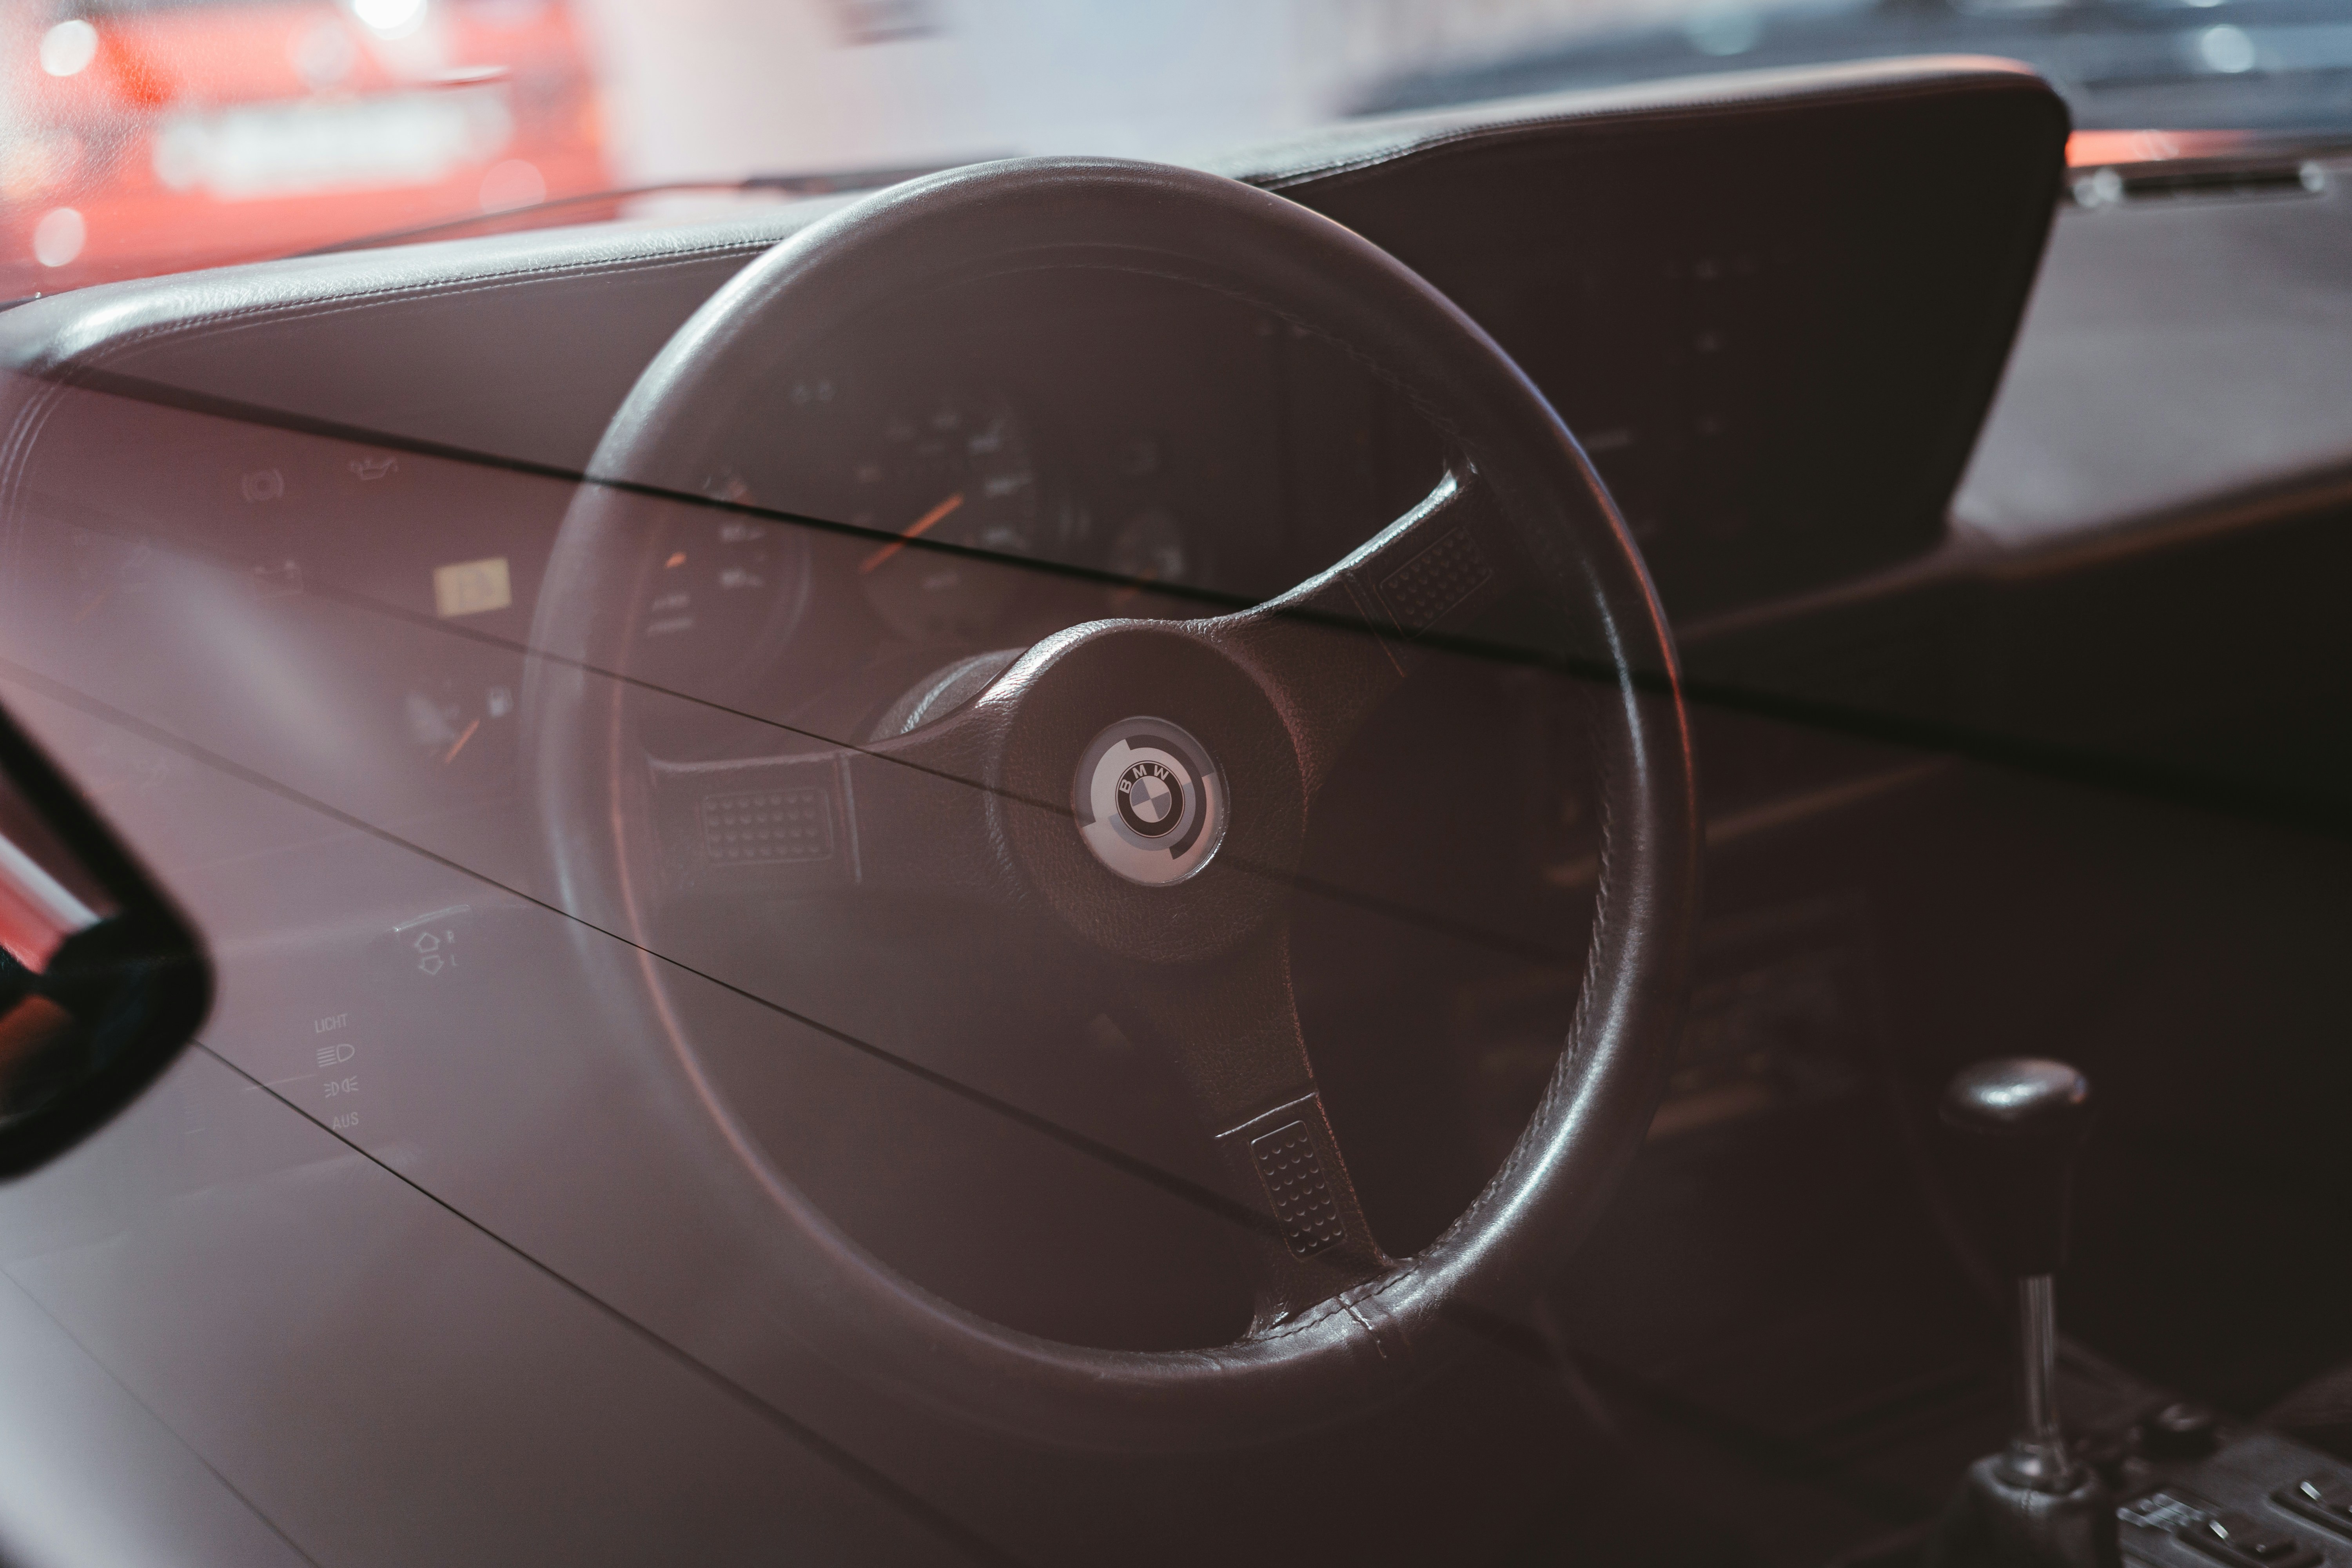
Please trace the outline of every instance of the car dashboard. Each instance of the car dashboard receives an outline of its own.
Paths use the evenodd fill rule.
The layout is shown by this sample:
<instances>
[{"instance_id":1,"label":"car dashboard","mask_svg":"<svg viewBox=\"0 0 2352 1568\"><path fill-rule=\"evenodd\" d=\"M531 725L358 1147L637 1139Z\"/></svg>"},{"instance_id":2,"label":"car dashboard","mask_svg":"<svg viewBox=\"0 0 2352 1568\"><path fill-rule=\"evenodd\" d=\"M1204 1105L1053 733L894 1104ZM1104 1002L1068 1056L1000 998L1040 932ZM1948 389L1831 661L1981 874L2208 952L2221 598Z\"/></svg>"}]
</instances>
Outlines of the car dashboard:
<instances>
[{"instance_id":1,"label":"car dashboard","mask_svg":"<svg viewBox=\"0 0 2352 1568\"><path fill-rule=\"evenodd\" d=\"M613 1400L648 1413L607 1458L702 1509L709 1552L751 1549L784 1497L841 1539L950 1560L1018 1535L1052 1558L1105 1523L1083 1505L1042 1524L1022 1507L1023 1453L950 1463L932 1427L865 1398L770 1322L734 1213L698 1186L709 1129L653 1093L566 974L642 962L625 933L565 927L522 742L549 560L613 410L669 334L751 258L841 205L819 199L718 225L590 227L331 256L87 290L7 312L0 684L212 934L224 985L204 1047L84 1190L37 1182L5 1195L15 1289L313 1561L456 1560L457 1542L675 1555L645 1511L575 1496ZM2129 919L2128 877L2003 921L2016 875L2095 832L2164 836L2185 801L2252 802L2292 828L2326 805L2284 787L2311 735L2217 748L2242 713L2111 679L2168 637L2189 582L2325 557L2316 507L2340 448L2221 482L2270 498L2239 533L2084 482L2072 513L2007 523L2011 476L2074 446L2065 343L2139 277L2114 226L2158 217L2063 207L2063 109L2033 77L1995 62L1948 59L1711 79L1340 126L1214 165L1322 212L1400 257L1490 332L1558 408L1616 498L1681 638L1696 708L1711 877L1691 1026L1629 1196L1554 1297L1549 1326L1638 1426L1700 1409L1717 1447L1884 1446L1781 1514L1769 1559L1814 1560L1904 1515L1962 1417L1906 1451L1901 1399L1975 1398L1989 1336L1945 1245L1905 1216L1924 1167L1883 1101L1969 1054L2006 1002L2064 989L2036 953L2064 920ZM631 603L649 751L677 763L903 730L942 672L1097 616L1191 616L1250 606L1313 574L1431 491L1444 458L1426 417L1342 345L1255 303L1128 274L1069 282L987 277L840 332L837 350L778 378L665 524ZM1167 1196L1018 1142L981 1102L1016 1104L1094 1134L1126 1043L1100 1010L1004 990L1041 1042L1027 1058L907 1002L920 982L855 956L920 928L811 931L786 901L707 931L710 1075L808 1191L919 1283L1024 1331L1146 1348L1216 1342L1248 1310L1203 1221ZM1295 960L1308 1036L1342 1041L1321 1068L1388 1249L1425 1245L1481 1188L1540 1091L1574 1003L1601 844L1578 772L1584 718L1509 661L1464 658L1375 727L1312 847ZM1523 1494L1563 1458L1551 1438L1392 1474L1395 1489ZM1127 1509L1225 1488L1245 1512L1276 1479L1058 1458ZM477 1503L435 1520L333 1494L397 1452L425 1489L494 1473ZM766 952L791 945L834 972L786 1021L743 1018ZM2088 657L2034 658L2123 573L2161 581ZM2159 782L2102 827L2076 793L2146 765ZM2334 186L2231 222L2341 226ZM478 1370L522 1345L520 1383L425 1370L451 1342ZM2207 622L2205 680L2263 657ZM430 1262L462 1300L420 1305L397 1277ZM1186 1158L1150 1116L1120 1134L1175 1168ZM2267 920L2318 902L2323 865L2302 870ZM274 1435L285 1418L320 1422L315 1451L288 1458ZM919 1071L838 1048L827 1029L884 1042ZM2026 978L1937 1005L1995 963ZM2231 882L2210 858L2186 874L2200 896ZM1867 1261L1825 1247L1891 1236ZM1754 1369L1809 1368L1800 1393Z\"/></svg>"}]
</instances>

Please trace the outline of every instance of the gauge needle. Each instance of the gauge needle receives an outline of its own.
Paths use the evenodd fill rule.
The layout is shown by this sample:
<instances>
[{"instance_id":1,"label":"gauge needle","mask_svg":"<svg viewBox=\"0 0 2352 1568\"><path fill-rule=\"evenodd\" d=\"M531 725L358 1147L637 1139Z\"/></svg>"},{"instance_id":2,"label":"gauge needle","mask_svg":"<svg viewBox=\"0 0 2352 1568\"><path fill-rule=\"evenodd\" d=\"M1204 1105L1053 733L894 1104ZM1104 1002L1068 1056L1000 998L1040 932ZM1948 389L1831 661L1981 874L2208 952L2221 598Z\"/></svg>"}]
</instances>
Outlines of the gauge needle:
<instances>
[{"instance_id":1,"label":"gauge needle","mask_svg":"<svg viewBox=\"0 0 2352 1568\"><path fill-rule=\"evenodd\" d=\"M960 491L950 495L906 528L898 538L877 549L862 562L858 568L859 574L870 574L887 562L903 549L906 542L920 536L954 511L963 503L963 494Z\"/></svg>"},{"instance_id":2,"label":"gauge needle","mask_svg":"<svg viewBox=\"0 0 2352 1568\"><path fill-rule=\"evenodd\" d=\"M457 737L441 760L444 765L452 763L481 724L480 717L476 717Z\"/></svg>"}]
</instances>

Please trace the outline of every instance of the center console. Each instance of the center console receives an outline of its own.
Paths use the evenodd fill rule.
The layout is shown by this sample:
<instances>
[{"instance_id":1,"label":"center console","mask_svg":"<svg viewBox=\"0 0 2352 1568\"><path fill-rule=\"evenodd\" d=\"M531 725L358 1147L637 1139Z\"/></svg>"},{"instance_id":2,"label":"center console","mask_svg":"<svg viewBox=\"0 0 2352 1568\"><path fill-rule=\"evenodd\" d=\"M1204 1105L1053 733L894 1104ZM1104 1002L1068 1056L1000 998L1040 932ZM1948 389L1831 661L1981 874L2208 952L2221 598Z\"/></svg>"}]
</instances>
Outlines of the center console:
<instances>
[{"instance_id":1,"label":"center console","mask_svg":"<svg viewBox=\"0 0 2352 1568\"><path fill-rule=\"evenodd\" d=\"M2060 1420L2054 1276L2064 1258L2074 1159L2090 1122L2090 1083L2071 1065L2042 1058L1997 1058L1962 1070L1946 1090L1940 1114L1966 1163L1965 1205L1981 1247L2017 1283L2016 1422L2007 1448L1972 1463L1956 1496L1916 1556L1927 1568L2107 1568L2126 1562L2177 1568L2319 1568L2330 1563L2352 1564L2352 1466L2268 1429L2228 1427L2210 1409L2181 1400L2070 1425Z\"/></svg>"},{"instance_id":2,"label":"center console","mask_svg":"<svg viewBox=\"0 0 2352 1568\"><path fill-rule=\"evenodd\" d=\"M2137 1452L2118 1453L2111 1461L2120 1548L2125 1559L2168 1568L2318 1568L2325 1563L2352 1564L2352 1466L2269 1431L2206 1429L2210 1452L2167 1458L2160 1450L2180 1439L2143 1423Z\"/></svg>"}]
</instances>

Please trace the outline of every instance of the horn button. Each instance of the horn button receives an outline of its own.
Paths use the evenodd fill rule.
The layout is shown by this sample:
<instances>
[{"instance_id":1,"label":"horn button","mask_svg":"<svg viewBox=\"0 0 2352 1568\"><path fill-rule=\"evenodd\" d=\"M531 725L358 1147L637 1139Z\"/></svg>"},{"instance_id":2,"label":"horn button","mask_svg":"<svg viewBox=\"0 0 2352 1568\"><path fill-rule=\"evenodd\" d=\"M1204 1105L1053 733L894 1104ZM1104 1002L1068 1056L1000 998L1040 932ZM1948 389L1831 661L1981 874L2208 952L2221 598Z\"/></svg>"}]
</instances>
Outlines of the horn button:
<instances>
[{"instance_id":1,"label":"horn button","mask_svg":"<svg viewBox=\"0 0 2352 1568\"><path fill-rule=\"evenodd\" d=\"M1128 881L1151 888L1183 881L1206 867L1223 843L1228 815L1228 789L1205 746L1181 726L1162 718L1137 716L1118 721L1098 734L1079 761L1071 795L1080 837L1107 868Z\"/></svg>"},{"instance_id":2,"label":"horn button","mask_svg":"<svg viewBox=\"0 0 2352 1568\"><path fill-rule=\"evenodd\" d=\"M1188 626L1128 622L1104 624L1069 635L1042 665L1013 673L1013 715L1007 728L1003 790L995 797L1007 847L1043 900L1088 940L1128 956L1162 962L1193 960L1228 950L1276 912L1300 858L1306 806L1296 747L1267 689L1223 649Z\"/></svg>"}]
</instances>

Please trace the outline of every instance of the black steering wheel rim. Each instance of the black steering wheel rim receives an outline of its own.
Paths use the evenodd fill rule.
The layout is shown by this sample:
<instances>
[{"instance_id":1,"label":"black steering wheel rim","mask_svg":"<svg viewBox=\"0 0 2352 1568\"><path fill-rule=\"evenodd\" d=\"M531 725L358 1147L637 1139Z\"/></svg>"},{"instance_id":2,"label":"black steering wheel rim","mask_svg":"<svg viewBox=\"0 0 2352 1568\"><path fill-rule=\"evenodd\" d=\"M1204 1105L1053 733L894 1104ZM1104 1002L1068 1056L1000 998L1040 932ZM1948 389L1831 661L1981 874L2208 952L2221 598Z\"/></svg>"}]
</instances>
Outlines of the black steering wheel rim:
<instances>
[{"instance_id":1,"label":"black steering wheel rim","mask_svg":"<svg viewBox=\"0 0 2352 1568\"><path fill-rule=\"evenodd\" d=\"M679 330L614 416L557 542L537 615L524 708L529 761L557 894L583 920L640 942L625 1004L667 1042L656 1075L719 1121L728 1178L754 1189L775 1287L793 1295L794 1331L852 1372L985 1425L1048 1443L1143 1451L1226 1444L1325 1423L1389 1397L1473 1339L1492 1335L1563 1264L1641 1145L1672 1059L1696 907L1699 846L1687 731L1672 639L1639 554L1601 482L1549 403L1484 331L1405 267L1349 231L1277 196L1199 172L1121 161L1037 159L975 166L898 186L832 215L751 263ZM1461 472L1512 525L1517 548L1574 619L1562 657L1583 662L1604 693L1595 742L1604 837L1588 970L1565 1050L1528 1127L1483 1193L1433 1244L1357 1285L1224 1348L1179 1352L1115 1351L1058 1343L990 1322L907 1281L846 1236L776 1170L705 1079L653 955L643 858L631 847L645 790L625 736L625 684L600 677L625 658L645 544L637 510L647 494L698 494L730 414L747 392L837 324L915 290L1038 267L1133 271L1216 289L1275 312L1336 343L1418 406L1448 438ZM1008 676L1055 658L1032 652Z\"/></svg>"}]
</instances>

